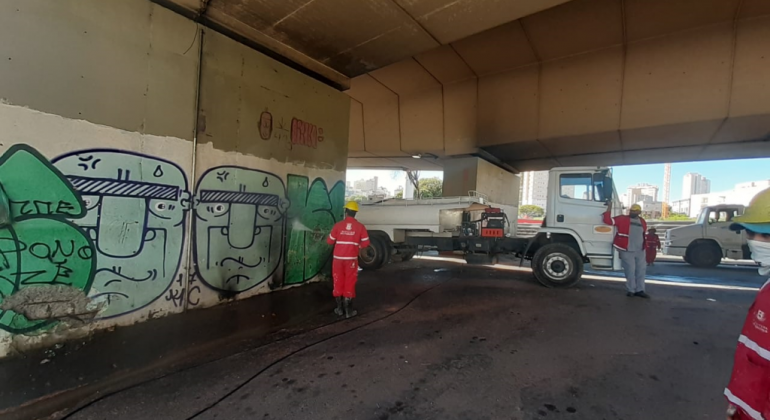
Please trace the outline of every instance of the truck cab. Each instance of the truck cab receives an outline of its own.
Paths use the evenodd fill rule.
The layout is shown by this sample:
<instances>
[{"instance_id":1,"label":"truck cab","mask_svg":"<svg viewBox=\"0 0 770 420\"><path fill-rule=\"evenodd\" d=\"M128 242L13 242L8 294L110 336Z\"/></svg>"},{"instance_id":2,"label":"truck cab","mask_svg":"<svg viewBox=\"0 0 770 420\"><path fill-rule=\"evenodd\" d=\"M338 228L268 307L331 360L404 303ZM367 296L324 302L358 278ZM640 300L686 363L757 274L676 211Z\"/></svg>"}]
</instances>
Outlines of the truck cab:
<instances>
[{"instance_id":1,"label":"truck cab","mask_svg":"<svg viewBox=\"0 0 770 420\"><path fill-rule=\"evenodd\" d=\"M741 205L722 204L703 208L695 223L691 225L671 229L666 232L663 248L664 255L679 256L683 257L686 262L698 267L716 267L723 258L734 259L750 259L750 254L744 232L734 232L729 229L733 218L743 214L745 207Z\"/></svg>"},{"instance_id":2,"label":"truck cab","mask_svg":"<svg viewBox=\"0 0 770 420\"><path fill-rule=\"evenodd\" d=\"M612 244L614 237L613 227L603 224L602 215L607 209L608 202L612 202L613 216L619 215L622 209L608 168L555 168L550 171L548 204L546 214L546 224L540 233L563 234L571 236L580 247L581 252L595 269L612 269L614 256Z\"/></svg>"}]
</instances>

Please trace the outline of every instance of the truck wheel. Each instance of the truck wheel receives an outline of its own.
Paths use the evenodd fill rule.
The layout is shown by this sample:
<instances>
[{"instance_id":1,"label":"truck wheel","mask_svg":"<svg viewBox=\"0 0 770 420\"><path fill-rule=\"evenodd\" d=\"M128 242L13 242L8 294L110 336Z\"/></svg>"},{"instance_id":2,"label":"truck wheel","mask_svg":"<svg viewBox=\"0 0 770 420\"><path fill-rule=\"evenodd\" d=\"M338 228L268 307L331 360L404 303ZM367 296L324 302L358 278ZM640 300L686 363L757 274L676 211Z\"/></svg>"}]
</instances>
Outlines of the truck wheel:
<instances>
[{"instance_id":1,"label":"truck wheel","mask_svg":"<svg viewBox=\"0 0 770 420\"><path fill-rule=\"evenodd\" d=\"M721 262L722 256L722 251L718 246L712 243L702 243L697 244L687 251L689 263L700 268L712 268L717 266Z\"/></svg>"},{"instance_id":2,"label":"truck wheel","mask_svg":"<svg viewBox=\"0 0 770 420\"><path fill-rule=\"evenodd\" d=\"M584 268L582 258L576 250L567 244L559 243L552 243L543 246L535 253L532 262L532 267L535 278L543 285L550 288L567 288L576 284L580 279L583 273Z\"/></svg>"},{"instance_id":3,"label":"truck wheel","mask_svg":"<svg viewBox=\"0 0 770 420\"><path fill-rule=\"evenodd\" d=\"M359 265L362 269L369 270L377 270L386 262L386 247L384 242L380 236L370 235L370 246L366 248L361 249L359 253Z\"/></svg>"}]
</instances>

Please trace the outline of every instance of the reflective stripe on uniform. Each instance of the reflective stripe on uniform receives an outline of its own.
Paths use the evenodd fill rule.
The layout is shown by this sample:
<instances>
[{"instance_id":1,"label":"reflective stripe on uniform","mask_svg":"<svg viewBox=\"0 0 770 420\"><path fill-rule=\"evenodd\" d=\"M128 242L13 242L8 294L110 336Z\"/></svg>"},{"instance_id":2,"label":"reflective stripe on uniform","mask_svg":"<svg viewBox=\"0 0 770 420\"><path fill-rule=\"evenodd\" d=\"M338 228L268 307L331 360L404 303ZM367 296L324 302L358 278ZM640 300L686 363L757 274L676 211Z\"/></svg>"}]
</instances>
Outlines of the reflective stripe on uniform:
<instances>
[{"instance_id":1,"label":"reflective stripe on uniform","mask_svg":"<svg viewBox=\"0 0 770 420\"><path fill-rule=\"evenodd\" d=\"M360 244L356 242L338 241L337 240L337 244L343 244L354 245L358 246Z\"/></svg>"},{"instance_id":2,"label":"reflective stripe on uniform","mask_svg":"<svg viewBox=\"0 0 770 420\"><path fill-rule=\"evenodd\" d=\"M336 241L336 237L335 239L330 233L329 237L330 239Z\"/></svg>"},{"instance_id":3,"label":"reflective stripe on uniform","mask_svg":"<svg viewBox=\"0 0 770 420\"><path fill-rule=\"evenodd\" d=\"M369 239L369 237L365 237L367 238L361 238L362 243L364 241L370 240Z\"/></svg>"},{"instance_id":4,"label":"reflective stripe on uniform","mask_svg":"<svg viewBox=\"0 0 770 420\"><path fill-rule=\"evenodd\" d=\"M766 360L770 361L770 351L761 347L755 342L744 335L741 335L738 341L743 344L748 348L753 351Z\"/></svg>"},{"instance_id":5,"label":"reflective stripe on uniform","mask_svg":"<svg viewBox=\"0 0 770 420\"><path fill-rule=\"evenodd\" d=\"M354 260L359 258L357 257L349 257L333 256L334 259L349 260Z\"/></svg>"},{"instance_id":6,"label":"reflective stripe on uniform","mask_svg":"<svg viewBox=\"0 0 770 420\"><path fill-rule=\"evenodd\" d=\"M756 420L764 420L761 414L735 395L728 389L725 389L724 394L728 400L733 404L741 408L752 418Z\"/></svg>"}]
</instances>

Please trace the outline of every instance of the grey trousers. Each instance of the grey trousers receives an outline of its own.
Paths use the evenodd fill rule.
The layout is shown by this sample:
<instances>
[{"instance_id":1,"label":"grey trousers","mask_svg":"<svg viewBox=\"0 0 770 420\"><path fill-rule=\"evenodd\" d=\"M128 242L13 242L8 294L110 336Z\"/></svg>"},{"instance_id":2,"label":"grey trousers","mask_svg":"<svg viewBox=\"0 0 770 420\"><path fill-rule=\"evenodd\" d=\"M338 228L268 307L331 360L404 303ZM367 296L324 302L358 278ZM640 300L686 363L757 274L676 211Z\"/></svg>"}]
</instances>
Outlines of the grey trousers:
<instances>
[{"instance_id":1,"label":"grey trousers","mask_svg":"<svg viewBox=\"0 0 770 420\"><path fill-rule=\"evenodd\" d=\"M639 251L619 251L619 255L622 263L626 279L626 284L628 292L635 293L645 291L645 284L646 268L647 266L644 249Z\"/></svg>"}]
</instances>

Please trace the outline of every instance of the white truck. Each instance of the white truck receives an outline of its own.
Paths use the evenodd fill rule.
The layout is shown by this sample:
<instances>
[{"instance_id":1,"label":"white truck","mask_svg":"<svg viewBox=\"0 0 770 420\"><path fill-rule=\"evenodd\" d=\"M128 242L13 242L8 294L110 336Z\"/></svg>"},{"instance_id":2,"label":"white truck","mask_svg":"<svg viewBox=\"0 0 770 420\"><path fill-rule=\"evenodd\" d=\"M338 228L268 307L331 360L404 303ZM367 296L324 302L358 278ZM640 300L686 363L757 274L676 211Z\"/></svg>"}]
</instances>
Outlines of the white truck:
<instances>
[{"instance_id":1,"label":"white truck","mask_svg":"<svg viewBox=\"0 0 770 420\"><path fill-rule=\"evenodd\" d=\"M741 205L722 204L703 208L699 216L694 224L671 229L665 233L662 250L664 255L683 257L686 262L697 267L716 267L723 258L734 259L750 259L750 253L744 231L736 232L729 230L733 217L743 214L745 207Z\"/></svg>"},{"instance_id":2,"label":"white truck","mask_svg":"<svg viewBox=\"0 0 770 420\"><path fill-rule=\"evenodd\" d=\"M602 222L602 214L606 211L608 202L613 202L614 216L622 208L613 184L609 168L595 167L574 167L551 169L549 178L547 211L542 226L533 238L516 237L517 206L491 203L482 194L472 193L468 196L417 200L390 199L375 203L363 203L357 218L368 228L372 245L360 252L359 261L363 269L377 269L387 262L408 261L420 250L450 251L463 254L467 262L478 264L495 264L498 254L511 254L532 261L533 274L539 282L548 287L569 287L580 281L585 263L590 263L593 268L606 270L619 269L621 264L613 247L614 229Z\"/></svg>"}]
</instances>

